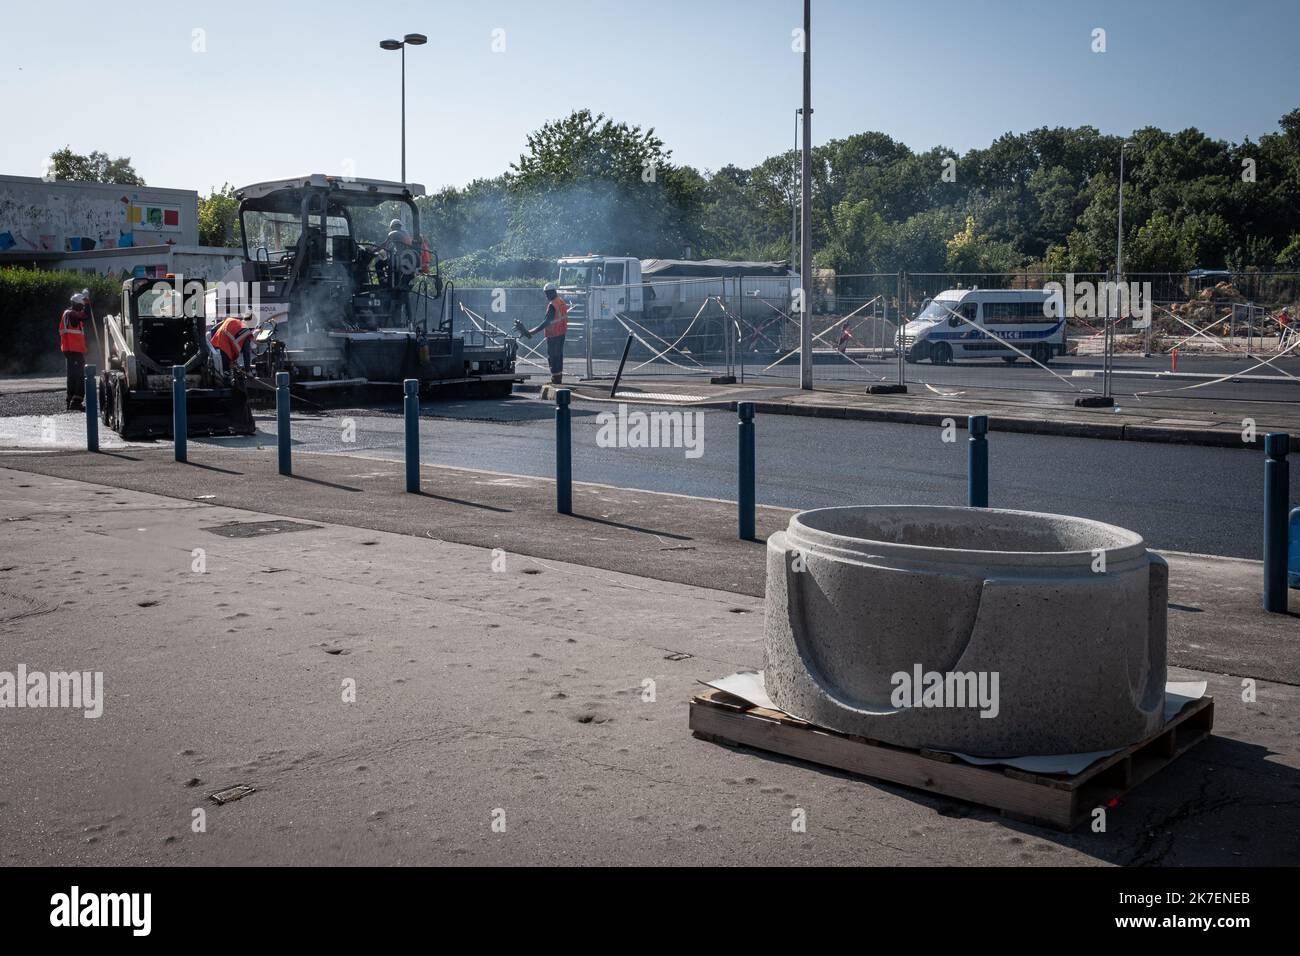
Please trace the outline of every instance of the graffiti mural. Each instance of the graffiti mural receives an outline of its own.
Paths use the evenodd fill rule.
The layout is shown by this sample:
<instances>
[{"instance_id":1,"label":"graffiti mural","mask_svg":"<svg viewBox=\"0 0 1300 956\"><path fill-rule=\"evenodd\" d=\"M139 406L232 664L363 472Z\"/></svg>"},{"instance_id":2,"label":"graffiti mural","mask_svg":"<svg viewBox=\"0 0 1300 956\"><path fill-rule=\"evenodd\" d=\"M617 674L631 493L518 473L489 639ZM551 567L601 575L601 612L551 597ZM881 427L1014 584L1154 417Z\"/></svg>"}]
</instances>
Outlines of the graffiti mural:
<instances>
[{"instance_id":1,"label":"graffiti mural","mask_svg":"<svg viewBox=\"0 0 1300 956\"><path fill-rule=\"evenodd\" d=\"M54 182L28 177L0 176L0 254L26 251L71 252L150 245L197 244L197 193L190 199L181 191L73 182Z\"/></svg>"}]
</instances>

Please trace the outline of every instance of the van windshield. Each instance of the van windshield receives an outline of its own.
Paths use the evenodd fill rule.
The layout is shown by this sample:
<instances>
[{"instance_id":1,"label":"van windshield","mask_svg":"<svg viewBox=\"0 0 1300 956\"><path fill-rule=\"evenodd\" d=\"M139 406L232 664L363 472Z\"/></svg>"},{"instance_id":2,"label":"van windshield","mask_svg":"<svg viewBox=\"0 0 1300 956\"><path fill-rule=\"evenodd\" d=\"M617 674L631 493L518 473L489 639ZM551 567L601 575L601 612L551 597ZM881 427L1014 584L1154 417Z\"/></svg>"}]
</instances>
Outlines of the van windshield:
<instances>
[{"instance_id":1,"label":"van windshield","mask_svg":"<svg viewBox=\"0 0 1300 956\"><path fill-rule=\"evenodd\" d=\"M957 311L959 300L932 300L918 315L917 320L945 320L950 316L952 311Z\"/></svg>"}]
</instances>

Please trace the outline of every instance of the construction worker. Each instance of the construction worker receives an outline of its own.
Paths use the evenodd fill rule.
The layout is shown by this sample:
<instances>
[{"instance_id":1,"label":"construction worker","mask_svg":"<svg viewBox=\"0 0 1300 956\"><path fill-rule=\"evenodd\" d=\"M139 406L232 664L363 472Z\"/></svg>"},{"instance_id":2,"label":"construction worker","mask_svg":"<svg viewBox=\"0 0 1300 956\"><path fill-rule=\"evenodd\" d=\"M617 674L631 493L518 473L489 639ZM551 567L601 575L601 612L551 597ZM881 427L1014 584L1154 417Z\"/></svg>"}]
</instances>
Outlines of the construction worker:
<instances>
[{"instance_id":1,"label":"construction worker","mask_svg":"<svg viewBox=\"0 0 1300 956\"><path fill-rule=\"evenodd\" d=\"M390 221L390 227L386 240L386 244L394 248L402 246L412 246L412 240L410 236L406 231L403 224L400 219L394 219Z\"/></svg>"},{"instance_id":2,"label":"construction worker","mask_svg":"<svg viewBox=\"0 0 1300 956\"><path fill-rule=\"evenodd\" d=\"M529 338L544 330L546 342L548 362L551 373L552 384L562 384L564 352L564 344L567 327L568 304L563 298L559 297L556 285L548 282L544 287L544 292L549 303L543 323L534 329L526 331Z\"/></svg>"},{"instance_id":3,"label":"construction worker","mask_svg":"<svg viewBox=\"0 0 1300 956\"><path fill-rule=\"evenodd\" d=\"M222 376L228 381L233 378L233 372L239 360L241 353L245 354L245 366L247 370L248 358L247 348L251 353L251 340L259 327L252 321L251 312L246 318L229 317L216 326L211 337L211 344L225 361L220 363Z\"/></svg>"},{"instance_id":4,"label":"construction worker","mask_svg":"<svg viewBox=\"0 0 1300 956\"><path fill-rule=\"evenodd\" d=\"M381 284L395 284L404 271L415 272L414 266L408 269L399 261L407 251L412 249L413 241L410 235L406 232L401 219L392 219L390 223L389 231L384 241L380 243L375 252L384 254L376 259L376 272Z\"/></svg>"},{"instance_id":5,"label":"construction worker","mask_svg":"<svg viewBox=\"0 0 1300 956\"><path fill-rule=\"evenodd\" d=\"M62 313L59 324L60 347L65 359L67 376L65 409L70 411L84 408L85 388L84 378L86 346L85 324L88 314L88 295L85 291L72 295L70 307Z\"/></svg>"},{"instance_id":6,"label":"construction worker","mask_svg":"<svg viewBox=\"0 0 1300 956\"><path fill-rule=\"evenodd\" d=\"M1289 317L1287 309L1284 307L1279 314L1278 318L1279 326L1279 348L1286 337L1289 324Z\"/></svg>"}]
</instances>

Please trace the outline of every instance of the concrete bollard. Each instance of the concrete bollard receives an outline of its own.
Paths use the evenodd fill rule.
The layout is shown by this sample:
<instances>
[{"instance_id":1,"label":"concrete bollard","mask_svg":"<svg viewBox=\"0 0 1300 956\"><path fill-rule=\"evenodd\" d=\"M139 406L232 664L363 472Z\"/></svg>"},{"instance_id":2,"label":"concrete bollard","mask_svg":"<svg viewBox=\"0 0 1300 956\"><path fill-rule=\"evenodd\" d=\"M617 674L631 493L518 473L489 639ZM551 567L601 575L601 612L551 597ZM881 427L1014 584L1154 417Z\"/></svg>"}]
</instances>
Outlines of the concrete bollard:
<instances>
[{"instance_id":1,"label":"concrete bollard","mask_svg":"<svg viewBox=\"0 0 1300 956\"><path fill-rule=\"evenodd\" d=\"M98 403L97 384L98 370L96 366L88 365L84 369L84 391L85 395L84 404L86 420L87 450L91 452L99 452L98 427Z\"/></svg>"},{"instance_id":2,"label":"concrete bollard","mask_svg":"<svg viewBox=\"0 0 1300 956\"><path fill-rule=\"evenodd\" d=\"M968 506L973 507L988 508L988 445L987 441L988 419L985 415L968 416Z\"/></svg>"},{"instance_id":3,"label":"concrete bollard","mask_svg":"<svg viewBox=\"0 0 1300 956\"><path fill-rule=\"evenodd\" d=\"M738 402L737 407L738 419L738 537L742 540L753 540L755 536L755 428L754 423L755 407L753 402Z\"/></svg>"},{"instance_id":4,"label":"concrete bollard","mask_svg":"<svg viewBox=\"0 0 1300 956\"><path fill-rule=\"evenodd\" d=\"M181 365L172 365L173 433L174 437L175 461L182 463L187 462L187 405L185 367Z\"/></svg>"},{"instance_id":5,"label":"concrete bollard","mask_svg":"<svg viewBox=\"0 0 1300 956\"><path fill-rule=\"evenodd\" d=\"M557 512L563 514L572 514L571 416L570 408L571 394L570 389L557 389L556 394L556 491Z\"/></svg>"},{"instance_id":6,"label":"concrete bollard","mask_svg":"<svg viewBox=\"0 0 1300 956\"><path fill-rule=\"evenodd\" d=\"M289 372L277 372L276 377L277 434L279 474L288 476L292 474L291 455Z\"/></svg>"},{"instance_id":7,"label":"concrete bollard","mask_svg":"<svg viewBox=\"0 0 1300 956\"><path fill-rule=\"evenodd\" d=\"M1289 491L1289 465L1287 458L1289 447L1289 433L1268 433L1264 438L1265 460L1264 497L1264 539L1263 544L1264 590L1263 603L1266 611L1285 614L1288 610L1287 575L1287 514Z\"/></svg>"},{"instance_id":8,"label":"concrete bollard","mask_svg":"<svg viewBox=\"0 0 1300 956\"><path fill-rule=\"evenodd\" d=\"M405 379L404 384L406 490L409 493L420 493L420 487L419 399L419 381L415 379Z\"/></svg>"}]
</instances>

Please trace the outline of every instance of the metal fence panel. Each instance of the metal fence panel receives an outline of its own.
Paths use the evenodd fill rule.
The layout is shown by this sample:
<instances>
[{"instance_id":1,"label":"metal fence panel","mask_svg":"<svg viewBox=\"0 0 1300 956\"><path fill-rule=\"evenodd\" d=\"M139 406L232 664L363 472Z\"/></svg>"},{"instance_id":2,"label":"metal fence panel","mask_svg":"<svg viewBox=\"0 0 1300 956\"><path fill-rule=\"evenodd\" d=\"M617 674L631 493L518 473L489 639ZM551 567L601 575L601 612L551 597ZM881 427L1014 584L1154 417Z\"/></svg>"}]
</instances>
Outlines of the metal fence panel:
<instances>
[{"instance_id":1,"label":"metal fence panel","mask_svg":"<svg viewBox=\"0 0 1300 956\"><path fill-rule=\"evenodd\" d=\"M806 296L812 330L813 382L833 389L895 382L950 396L985 387L1058 394L1058 401L1114 390L1117 395L1179 394L1188 397L1300 400L1300 342L1280 346L1278 315L1285 306L1300 313L1300 273L1129 274L1123 278L1135 296L1129 304L1150 305L1150 328L1141 328L1140 317L1107 318L1110 309L1125 303L1106 274L996 273L880 273L815 277ZM747 382L791 385L800 379L798 277L749 276L726 278L662 280L637 286L607 286L572 295L565 372L572 378L612 379L630 337L625 376L695 379L732 375ZM1015 340L959 323L958 332L986 345L949 363L898 345L900 330L943 291L1038 289L1058 282L1067 301L1063 349L1046 360ZM536 287L458 289L453 321L458 332L498 337L515 334L516 319L529 328L540 323L547 307L543 291ZM521 372L546 372L545 349L540 340L523 340L520 349Z\"/></svg>"}]
</instances>

